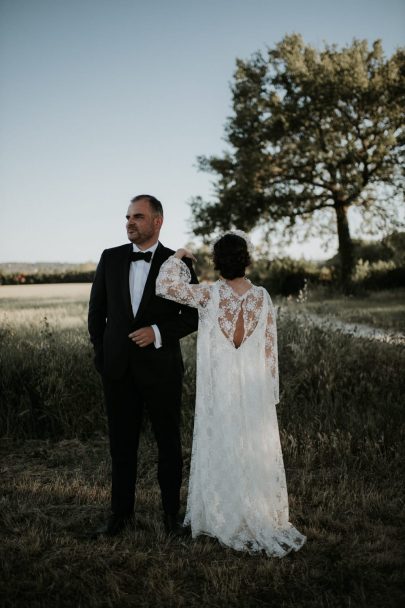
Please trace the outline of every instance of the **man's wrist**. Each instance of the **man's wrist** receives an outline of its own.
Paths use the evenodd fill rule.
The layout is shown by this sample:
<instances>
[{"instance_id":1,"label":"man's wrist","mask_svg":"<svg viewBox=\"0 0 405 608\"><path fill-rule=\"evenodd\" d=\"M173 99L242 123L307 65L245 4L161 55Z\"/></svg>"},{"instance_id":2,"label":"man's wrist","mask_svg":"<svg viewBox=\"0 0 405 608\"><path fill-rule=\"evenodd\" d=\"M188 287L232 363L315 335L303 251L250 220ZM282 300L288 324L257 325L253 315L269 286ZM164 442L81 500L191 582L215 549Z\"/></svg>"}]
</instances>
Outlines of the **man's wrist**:
<instances>
[{"instance_id":1,"label":"man's wrist","mask_svg":"<svg viewBox=\"0 0 405 608\"><path fill-rule=\"evenodd\" d=\"M161 335L159 329L157 325L153 324L151 327L153 331L155 336L154 345L156 349L158 349L162 347L162 340Z\"/></svg>"}]
</instances>

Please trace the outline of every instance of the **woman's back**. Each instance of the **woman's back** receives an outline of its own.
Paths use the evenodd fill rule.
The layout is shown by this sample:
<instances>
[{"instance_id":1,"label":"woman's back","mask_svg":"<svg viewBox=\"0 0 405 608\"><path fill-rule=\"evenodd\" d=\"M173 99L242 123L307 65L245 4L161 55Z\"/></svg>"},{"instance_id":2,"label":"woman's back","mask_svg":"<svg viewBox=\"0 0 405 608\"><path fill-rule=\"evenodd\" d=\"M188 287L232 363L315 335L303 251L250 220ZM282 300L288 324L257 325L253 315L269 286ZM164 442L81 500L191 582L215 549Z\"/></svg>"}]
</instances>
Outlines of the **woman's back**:
<instances>
[{"instance_id":1,"label":"woman's back","mask_svg":"<svg viewBox=\"0 0 405 608\"><path fill-rule=\"evenodd\" d=\"M245 280L246 284L246 290L242 293L237 293L233 287L224 280L219 280L216 284L218 288L219 299L218 300L218 322L221 330L225 337L237 348L252 334L256 327L263 309L264 301L264 296L263 289L255 286L248 280Z\"/></svg>"}]
</instances>

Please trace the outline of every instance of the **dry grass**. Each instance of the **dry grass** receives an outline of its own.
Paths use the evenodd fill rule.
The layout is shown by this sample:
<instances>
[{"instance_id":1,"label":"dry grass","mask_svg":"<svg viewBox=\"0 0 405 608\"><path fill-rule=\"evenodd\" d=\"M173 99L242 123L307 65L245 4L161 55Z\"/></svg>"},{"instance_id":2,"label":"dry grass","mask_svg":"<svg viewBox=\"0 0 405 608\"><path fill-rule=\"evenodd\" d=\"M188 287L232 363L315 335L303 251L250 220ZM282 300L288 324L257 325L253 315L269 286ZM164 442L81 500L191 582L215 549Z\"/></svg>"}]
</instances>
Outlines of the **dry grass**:
<instances>
[{"instance_id":1,"label":"dry grass","mask_svg":"<svg viewBox=\"0 0 405 608\"><path fill-rule=\"evenodd\" d=\"M27 337L31 330L35 330L43 326L45 320L50 326L58 329L73 328L79 327L86 331L86 315L91 285L83 283L75 284L19 285L8 285L0 286L0 323L3 328L10 327L16 330L21 329L27 330Z\"/></svg>"},{"instance_id":2,"label":"dry grass","mask_svg":"<svg viewBox=\"0 0 405 608\"><path fill-rule=\"evenodd\" d=\"M282 560L239 554L221 546L211 538L168 540L163 533L155 474L153 443L147 436L142 443L136 531L127 532L117 539L89 540L85 534L103 520L108 509L108 471L107 446L103 437L86 442L73 440L54 443L35 440L17 444L4 438L1 444L3 488L1 539L2 603L4 607L48 607L212 606L266 606L270 605L327 607L334 606L399 606L401 598L401 512L399 468L382 462L370 469L351 469L343 462L327 467L318 467L307 458L307 465L287 468L292 519L308 537L308 543L301 551Z\"/></svg>"},{"instance_id":3,"label":"dry grass","mask_svg":"<svg viewBox=\"0 0 405 608\"><path fill-rule=\"evenodd\" d=\"M142 440L136 529L116 539L89 540L88 532L104 520L109 508L109 461L99 383L92 367L84 326L85 300L78 298L55 306L53 293L39 301L0 301L3 311L2 344L0 348L0 421L6 435L0 441L2 491L0 525L0 603L3 608L190 607L238 607L388 608L402 605L403 555L403 409L405 349L328 333L318 328L302 327L287 313L280 318L280 362L283 384L279 415L290 500L290 520L309 538L302 551L280 560L259 555L251 556L226 549L210 538L170 540L163 533L156 475L156 450L147 424ZM186 477L190 461L194 375L194 341L191 337L183 344L187 367L183 428ZM187 478L182 491L184 505Z\"/></svg>"},{"instance_id":4,"label":"dry grass","mask_svg":"<svg viewBox=\"0 0 405 608\"><path fill-rule=\"evenodd\" d=\"M8 302L17 307L22 300L25 301L41 300L39 301L65 301L77 300L82 302L87 301L90 293L91 284L87 283L62 283L58 284L44 284L22 285L0 285L0 300Z\"/></svg>"}]
</instances>

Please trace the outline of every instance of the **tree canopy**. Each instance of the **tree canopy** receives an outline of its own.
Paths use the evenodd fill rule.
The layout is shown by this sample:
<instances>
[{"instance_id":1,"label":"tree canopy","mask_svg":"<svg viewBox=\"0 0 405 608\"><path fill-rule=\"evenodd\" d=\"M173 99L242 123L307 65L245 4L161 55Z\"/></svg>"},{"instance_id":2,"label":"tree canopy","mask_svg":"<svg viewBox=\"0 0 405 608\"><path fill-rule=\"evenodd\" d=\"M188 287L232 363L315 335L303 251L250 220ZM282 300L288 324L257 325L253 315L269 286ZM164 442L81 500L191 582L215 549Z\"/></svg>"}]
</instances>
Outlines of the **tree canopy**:
<instances>
[{"instance_id":1,"label":"tree canopy","mask_svg":"<svg viewBox=\"0 0 405 608\"><path fill-rule=\"evenodd\" d=\"M258 52L249 60L238 60L232 87L233 113L226 123L226 139L231 149L221 156L199 157L199 168L215 175L214 201L205 201L196 196L191 203L194 233L202 235L234 227L249 230L258 225L273 226L280 220L287 220L290 227L295 225L297 218L312 222L321 210L332 209L335 214L343 282L349 282L353 266L353 248L347 213L352 204L386 216L389 209L377 194L382 184L389 185L392 193L403 198L404 180L403 166L405 139L404 119L405 95L405 49L398 49L391 58L385 59L380 41L376 41L370 50L366 41L357 41L339 50L334 44L319 51L304 42L300 35L294 34L285 38L266 54Z\"/></svg>"}]
</instances>

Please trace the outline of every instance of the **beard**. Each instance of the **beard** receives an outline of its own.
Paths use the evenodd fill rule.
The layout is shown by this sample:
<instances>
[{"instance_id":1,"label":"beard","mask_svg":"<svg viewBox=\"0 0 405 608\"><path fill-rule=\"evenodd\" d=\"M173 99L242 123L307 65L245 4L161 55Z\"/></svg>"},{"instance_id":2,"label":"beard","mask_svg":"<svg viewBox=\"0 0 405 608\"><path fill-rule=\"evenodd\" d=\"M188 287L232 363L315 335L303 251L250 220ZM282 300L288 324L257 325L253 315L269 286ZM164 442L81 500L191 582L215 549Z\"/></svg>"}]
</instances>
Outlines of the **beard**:
<instances>
[{"instance_id":1,"label":"beard","mask_svg":"<svg viewBox=\"0 0 405 608\"><path fill-rule=\"evenodd\" d=\"M155 235L155 230L151 227L152 228L140 231L136 229L127 230L127 235L129 240L136 245L141 245L146 242L152 239Z\"/></svg>"}]
</instances>

